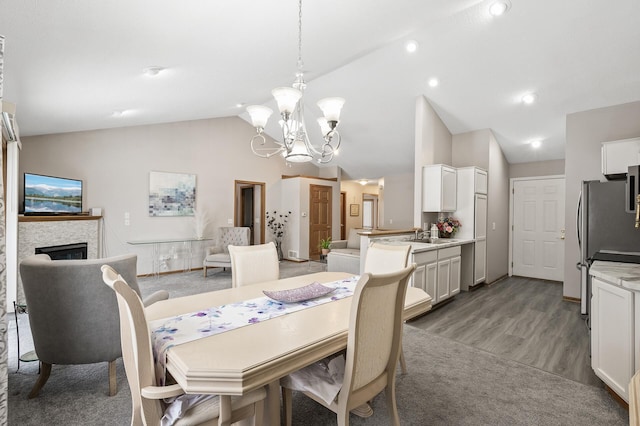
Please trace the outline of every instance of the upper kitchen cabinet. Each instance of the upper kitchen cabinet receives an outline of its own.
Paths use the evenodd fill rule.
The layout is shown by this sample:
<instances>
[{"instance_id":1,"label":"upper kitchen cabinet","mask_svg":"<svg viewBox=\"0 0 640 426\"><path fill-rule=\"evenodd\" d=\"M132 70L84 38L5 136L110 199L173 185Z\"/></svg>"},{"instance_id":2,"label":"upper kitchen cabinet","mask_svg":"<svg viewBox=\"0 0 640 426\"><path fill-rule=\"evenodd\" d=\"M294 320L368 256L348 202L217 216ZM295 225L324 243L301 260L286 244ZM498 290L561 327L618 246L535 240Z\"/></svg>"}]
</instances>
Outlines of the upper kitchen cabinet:
<instances>
[{"instance_id":1,"label":"upper kitchen cabinet","mask_svg":"<svg viewBox=\"0 0 640 426\"><path fill-rule=\"evenodd\" d=\"M629 166L640 164L640 138L634 138L616 141L603 142L601 148L602 174L608 179L624 179L627 173Z\"/></svg>"},{"instance_id":2,"label":"upper kitchen cabinet","mask_svg":"<svg viewBox=\"0 0 640 426\"><path fill-rule=\"evenodd\" d=\"M456 169L446 165L438 164L434 165L423 166L423 187L422 208L423 212L452 212L456 210L457 192L457 178Z\"/></svg>"}]
</instances>

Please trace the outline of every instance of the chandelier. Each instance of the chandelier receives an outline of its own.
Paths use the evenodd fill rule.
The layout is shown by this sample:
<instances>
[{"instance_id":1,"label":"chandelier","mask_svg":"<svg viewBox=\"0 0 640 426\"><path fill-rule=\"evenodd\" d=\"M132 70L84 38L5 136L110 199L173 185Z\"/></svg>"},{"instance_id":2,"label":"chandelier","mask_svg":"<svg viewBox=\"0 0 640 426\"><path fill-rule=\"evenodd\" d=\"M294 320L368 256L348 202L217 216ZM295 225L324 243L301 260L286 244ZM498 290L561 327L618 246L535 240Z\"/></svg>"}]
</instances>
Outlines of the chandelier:
<instances>
[{"instance_id":1,"label":"chandelier","mask_svg":"<svg viewBox=\"0 0 640 426\"><path fill-rule=\"evenodd\" d=\"M314 146L310 141L304 119L304 106L302 98L306 87L303 70L302 51L302 0L299 0L298 29L298 49L297 72L292 87L279 87L272 90L272 94L276 100L281 117L280 123L282 130L282 141L275 141L275 144L268 144L264 135L264 129L273 110L263 105L249 105L246 109L257 132L251 139L251 148L254 154L260 157L267 158L277 154L282 154L287 162L303 163L315 160L319 163L326 163L330 162L340 146L341 137L336 129L339 122L340 112L345 101L343 98L335 97L322 99L317 104L325 116L317 119L323 138L323 144L319 147Z\"/></svg>"}]
</instances>

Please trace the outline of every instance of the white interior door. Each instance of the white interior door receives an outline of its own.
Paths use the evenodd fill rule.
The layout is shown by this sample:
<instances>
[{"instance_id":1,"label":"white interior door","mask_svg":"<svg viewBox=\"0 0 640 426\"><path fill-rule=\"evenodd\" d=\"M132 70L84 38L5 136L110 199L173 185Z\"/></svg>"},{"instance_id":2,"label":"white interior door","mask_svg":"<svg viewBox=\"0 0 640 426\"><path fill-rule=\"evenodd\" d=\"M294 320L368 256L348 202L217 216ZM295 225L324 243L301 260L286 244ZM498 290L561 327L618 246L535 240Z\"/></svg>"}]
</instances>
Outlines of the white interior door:
<instances>
[{"instance_id":1,"label":"white interior door","mask_svg":"<svg viewBox=\"0 0 640 426\"><path fill-rule=\"evenodd\" d=\"M547 179L517 180L513 182L513 196L512 271L514 275L558 281L563 281L564 275L564 214L565 178L549 178Z\"/></svg>"}]
</instances>

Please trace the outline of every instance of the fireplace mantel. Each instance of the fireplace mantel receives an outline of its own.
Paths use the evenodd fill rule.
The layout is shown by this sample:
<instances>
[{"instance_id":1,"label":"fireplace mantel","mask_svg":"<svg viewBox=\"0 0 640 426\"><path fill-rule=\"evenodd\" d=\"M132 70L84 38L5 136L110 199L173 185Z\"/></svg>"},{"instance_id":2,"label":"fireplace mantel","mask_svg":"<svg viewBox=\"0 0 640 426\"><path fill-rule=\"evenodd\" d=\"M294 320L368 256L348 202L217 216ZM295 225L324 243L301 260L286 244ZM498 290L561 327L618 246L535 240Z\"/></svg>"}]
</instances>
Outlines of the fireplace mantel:
<instances>
[{"instance_id":1,"label":"fireplace mantel","mask_svg":"<svg viewBox=\"0 0 640 426\"><path fill-rule=\"evenodd\" d=\"M52 216L18 216L18 264L25 258L36 253L34 248L87 242L87 259L95 259L100 257L101 237L101 216L77 215L56 215ZM24 300L21 278L18 269L15 299L18 303L23 304ZM12 296L8 295L8 300L12 300Z\"/></svg>"},{"instance_id":2,"label":"fireplace mantel","mask_svg":"<svg viewBox=\"0 0 640 426\"><path fill-rule=\"evenodd\" d=\"M60 221L68 221L91 220L101 220L102 216L76 215L49 215L41 216L31 215L27 216L21 215L17 217L19 222L37 222Z\"/></svg>"}]
</instances>

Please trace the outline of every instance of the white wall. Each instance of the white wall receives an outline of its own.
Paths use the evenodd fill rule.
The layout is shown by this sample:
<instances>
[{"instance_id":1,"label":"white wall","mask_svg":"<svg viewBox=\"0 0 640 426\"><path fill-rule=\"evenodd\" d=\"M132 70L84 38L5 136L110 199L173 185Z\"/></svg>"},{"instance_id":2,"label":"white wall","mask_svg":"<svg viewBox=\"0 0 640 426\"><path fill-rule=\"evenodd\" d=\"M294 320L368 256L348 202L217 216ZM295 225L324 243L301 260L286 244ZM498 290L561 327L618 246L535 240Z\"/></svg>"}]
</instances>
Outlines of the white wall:
<instances>
[{"instance_id":1,"label":"white wall","mask_svg":"<svg viewBox=\"0 0 640 426\"><path fill-rule=\"evenodd\" d=\"M384 190L379 192L382 194L381 199L380 227L388 229L407 229L413 227L414 194L414 173L407 173L398 175L389 175L384 177Z\"/></svg>"},{"instance_id":2,"label":"white wall","mask_svg":"<svg viewBox=\"0 0 640 426\"><path fill-rule=\"evenodd\" d=\"M452 164L452 136L446 126L424 96L420 96L416 99L415 134L414 192L414 207L413 226L421 227L426 216L423 216L422 209L422 166L433 164Z\"/></svg>"},{"instance_id":3,"label":"white wall","mask_svg":"<svg viewBox=\"0 0 640 426\"><path fill-rule=\"evenodd\" d=\"M581 180L604 180L601 171L601 157L600 150L602 142L607 141L626 139L640 136L640 101L630 103L575 113L567 115L566 124L565 175L566 180L565 213L566 236L565 245L565 278L563 293L565 297L580 298L580 275L575 265L580 259L575 226L576 220L576 208ZM637 232L634 228L628 232Z\"/></svg>"},{"instance_id":4,"label":"white wall","mask_svg":"<svg viewBox=\"0 0 640 426\"><path fill-rule=\"evenodd\" d=\"M565 160L551 160L549 161L532 162L511 164L509 166L509 178L535 177L542 176L565 175Z\"/></svg>"},{"instance_id":5,"label":"white wall","mask_svg":"<svg viewBox=\"0 0 640 426\"><path fill-rule=\"evenodd\" d=\"M205 235L216 237L218 226L228 226L228 220L234 218L234 179L266 183L266 209L280 209L281 174L317 175L318 168L310 164L288 167L281 158L266 159L257 157L251 153L249 142L255 131L248 123L236 117L222 118L30 137L24 137L20 161L20 173L29 172L84 180L84 208L102 207L105 221L106 255L111 256L131 252L139 254L138 273L148 273L151 269L150 249L145 247L138 249L126 243L132 240L191 237L195 235L193 217L148 217L149 171L158 171L197 174L197 208L206 210L211 223ZM193 260L193 267L201 266L202 256L200 251ZM130 213L130 226L124 226L124 212ZM182 263L178 262L170 269L181 269Z\"/></svg>"}]
</instances>

